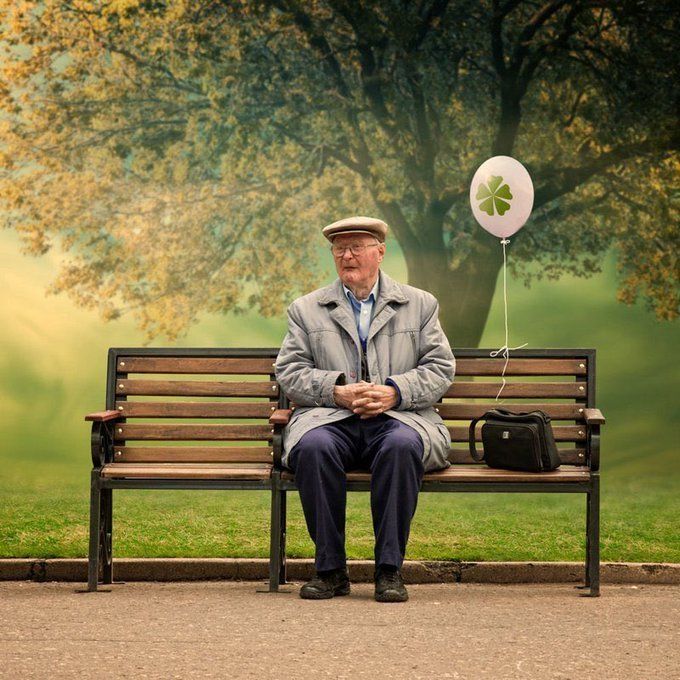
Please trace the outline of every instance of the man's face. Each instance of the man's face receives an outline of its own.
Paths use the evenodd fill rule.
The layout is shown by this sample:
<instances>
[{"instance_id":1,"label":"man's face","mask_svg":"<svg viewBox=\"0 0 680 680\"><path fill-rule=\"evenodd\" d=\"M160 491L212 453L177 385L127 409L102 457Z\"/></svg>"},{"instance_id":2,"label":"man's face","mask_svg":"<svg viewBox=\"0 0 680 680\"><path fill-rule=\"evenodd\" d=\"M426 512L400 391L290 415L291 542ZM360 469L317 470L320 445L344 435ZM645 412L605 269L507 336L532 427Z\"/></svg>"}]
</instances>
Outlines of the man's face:
<instances>
[{"instance_id":1,"label":"man's face","mask_svg":"<svg viewBox=\"0 0 680 680\"><path fill-rule=\"evenodd\" d=\"M355 287L362 288L373 284L377 276L380 264L384 256L386 247L384 243L380 243L373 237L368 234L352 233L337 236L333 239L332 247L334 251L340 248L345 248L344 253L340 254L335 252L333 254L337 272L343 284L351 288ZM366 246L361 253L352 254L349 246Z\"/></svg>"}]
</instances>

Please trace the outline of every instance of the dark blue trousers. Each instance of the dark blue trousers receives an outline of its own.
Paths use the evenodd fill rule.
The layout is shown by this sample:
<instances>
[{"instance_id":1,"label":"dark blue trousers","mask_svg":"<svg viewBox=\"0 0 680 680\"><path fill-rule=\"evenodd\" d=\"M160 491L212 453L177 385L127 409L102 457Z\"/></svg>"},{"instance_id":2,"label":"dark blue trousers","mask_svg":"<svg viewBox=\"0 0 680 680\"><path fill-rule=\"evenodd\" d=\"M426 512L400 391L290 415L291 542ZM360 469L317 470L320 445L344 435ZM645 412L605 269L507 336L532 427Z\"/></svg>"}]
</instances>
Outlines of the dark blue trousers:
<instances>
[{"instance_id":1,"label":"dark blue trousers","mask_svg":"<svg viewBox=\"0 0 680 680\"><path fill-rule=\"evenodd\" d=\"M313 429L306 433L290 452L288 464L294 473L309 533L316 547L315 566L318 571L342 568L346 565L345 543L346 471L362 468L371 471L371 508L375 540L375 564L401 568L424 471L422 439L414 429L389 416L382 415L363 420L356 416Z\"/></svg>"}]
</instances>

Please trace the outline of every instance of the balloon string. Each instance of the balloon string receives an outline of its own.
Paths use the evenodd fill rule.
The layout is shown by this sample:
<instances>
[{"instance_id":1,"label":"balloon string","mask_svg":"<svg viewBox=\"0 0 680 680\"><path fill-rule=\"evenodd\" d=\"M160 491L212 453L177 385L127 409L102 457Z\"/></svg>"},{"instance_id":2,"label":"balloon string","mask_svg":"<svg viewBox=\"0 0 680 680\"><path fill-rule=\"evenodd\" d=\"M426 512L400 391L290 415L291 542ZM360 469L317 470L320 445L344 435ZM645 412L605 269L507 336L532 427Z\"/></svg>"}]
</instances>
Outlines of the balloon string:
<instances>
[{"instance_id":1,"label":"balloon string","mask_svg":"<svg viewBox=\"0 0 680 680\"><path fill-rule=\"evenodd\" d=\"M505 344L497 350L491 352L490 356L495 359L501 353L505 358L505 362L501 376L502 378L502 384L495 398L497 402L500 395L506 384L505 375L509 360L509 351L524 348L528 343L512 348L508 347L509 336L508 327L507 291L506 270L506 245L511 242L507 239L502 239L501 243L503 247L503 281L504 303L505 333Z\"/></svg>"}]
</instances>

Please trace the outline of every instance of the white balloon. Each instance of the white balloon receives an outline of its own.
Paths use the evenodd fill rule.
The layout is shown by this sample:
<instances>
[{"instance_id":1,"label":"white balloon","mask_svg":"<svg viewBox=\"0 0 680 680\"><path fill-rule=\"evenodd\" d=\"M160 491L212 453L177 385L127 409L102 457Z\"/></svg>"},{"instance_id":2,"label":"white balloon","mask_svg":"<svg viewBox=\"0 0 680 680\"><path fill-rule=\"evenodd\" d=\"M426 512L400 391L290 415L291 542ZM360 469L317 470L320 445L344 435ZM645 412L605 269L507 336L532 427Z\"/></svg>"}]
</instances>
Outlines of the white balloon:
<instances>
[{"instance_id":1,"label":"white balloon","mask_svg":"<svg viewBox=\"0 0 680 680\"><path fill-rule=\"evenodd\" d=\"M504 156L495 156L485 161L477 170L473 178L470 189L470 203L474 217L483 228L499 238L506 238L515 233L525 224L532 211L534 196L534 189L529 173L523 165L512 157Z\"/></svg>"}]
</instances>

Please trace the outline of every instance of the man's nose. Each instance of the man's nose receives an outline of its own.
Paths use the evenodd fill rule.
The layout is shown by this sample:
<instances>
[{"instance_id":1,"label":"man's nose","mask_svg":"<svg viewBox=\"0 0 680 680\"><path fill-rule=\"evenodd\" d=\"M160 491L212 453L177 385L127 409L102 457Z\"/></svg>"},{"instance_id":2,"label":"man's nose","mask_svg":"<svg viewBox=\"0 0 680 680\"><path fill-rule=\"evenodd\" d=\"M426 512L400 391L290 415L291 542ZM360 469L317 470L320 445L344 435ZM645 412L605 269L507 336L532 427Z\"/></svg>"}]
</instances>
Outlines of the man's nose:
<instances>
[{"instance_id":1,"label":"man's nose","mask_svg":"<svg viewBox=\"0 0 680 680\"><path fill-rule=\"evenodd\" d=\"M342 259L351 259L354 257L350 249L351 248L346 248L343 253Z\"/></svg>"}]
</instances>

